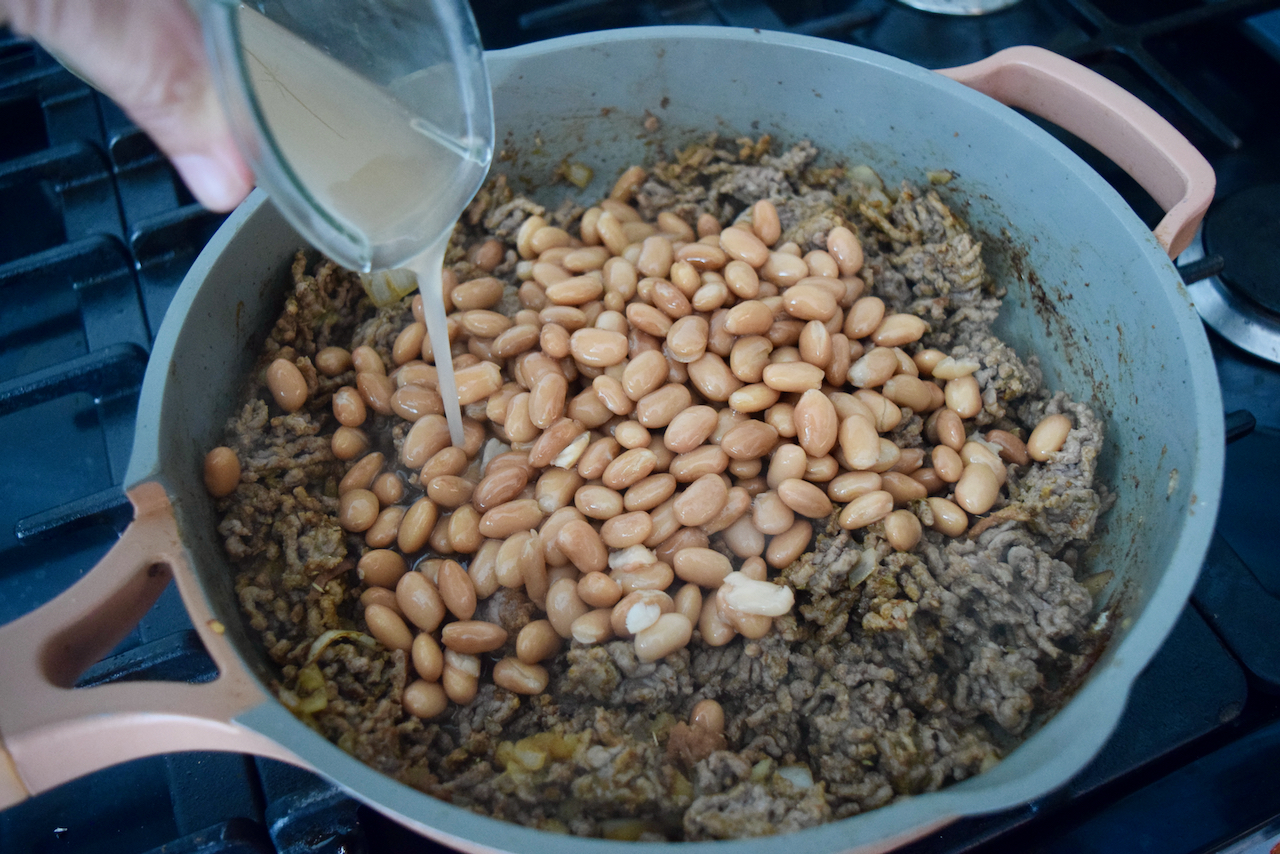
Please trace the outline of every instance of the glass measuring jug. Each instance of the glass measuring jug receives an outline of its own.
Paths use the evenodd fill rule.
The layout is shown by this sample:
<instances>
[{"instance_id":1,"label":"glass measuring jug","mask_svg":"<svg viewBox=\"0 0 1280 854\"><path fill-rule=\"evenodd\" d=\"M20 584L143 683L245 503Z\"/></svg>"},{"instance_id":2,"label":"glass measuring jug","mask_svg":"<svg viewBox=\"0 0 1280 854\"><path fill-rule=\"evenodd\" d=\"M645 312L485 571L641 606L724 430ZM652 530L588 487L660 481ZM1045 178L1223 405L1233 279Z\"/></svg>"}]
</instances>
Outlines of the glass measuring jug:
<instances>
[{"instance_id":1,"label":"glass measuring jug","mask_svg":"<svg viewBox=\"0 0 1280 854\"><path fill-rule=\"evenodd\" d=\"M214 72L232 128L261 186L306 239L339 264L362 273L405 266L417 276L363 276L369 295L381 306L421 288L429 337L433 341L447 341L440 278L444 253L454 223L484 181L492 156L494 136L491 95L477 28L465 0L207 0L201 11ZM462 424L447 345L437 363L439 383L454 444L462 444Z\"/></svg>"},{"instance_id":2,"label":"glass measuring jug","mask_svg":"<svg viewBox=\"0 0 1280 854\"><path fill-rule=\"evenodd\" d=\"M450 229L485 177L493 150L493 121L489 85L475 23L464 0L208 0L201 11L215 72L234 131L261 185L306 238L340 264L359 271L397 267L421 253Z\"/></svg>"}]
</instances>

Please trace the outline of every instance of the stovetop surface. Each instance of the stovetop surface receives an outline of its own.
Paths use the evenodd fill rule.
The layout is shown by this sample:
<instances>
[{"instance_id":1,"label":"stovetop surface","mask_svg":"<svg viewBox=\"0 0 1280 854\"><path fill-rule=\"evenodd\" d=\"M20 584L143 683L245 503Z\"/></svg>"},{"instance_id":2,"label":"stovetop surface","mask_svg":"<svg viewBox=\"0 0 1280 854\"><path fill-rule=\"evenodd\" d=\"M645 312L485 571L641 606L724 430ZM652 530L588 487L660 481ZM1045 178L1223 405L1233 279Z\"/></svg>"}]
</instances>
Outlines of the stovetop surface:
<instances>
[{"instance_id":1,"label":"stovetop surface","mask_svg":"<svg viewBox=\"0 0 1280 854\"><path fill-rule=\"evenodd\" d=\"M173 292L222 218L195 205L167 162L118 109L33 46L0 31L0 342L0 432L10 444L0 461L0 624L31 611L84 575L127 526L130 511L120 489L130 450L139 388L152 342ZM1194 595L1168 640L1137 682L1121 725L1097 758L1060 791L1011 811L963 820L902 850L916 854L951 852L1129 850L1160 852L1269 851L1280 836L1280 565L1275 556L1280 528L1280 370L1210 333L1231 434L1218 527ZM846 41L936 68L971 62L1005 46L1034 42L1076 59L1122 84L1161 112L1209 157L1218 173L1219 195L1210 217L1237 193L1280 181L1280 117L1272 93L1280 73L1280 0L1134 2L1027 0L986 18L959 19L916 11L894 0L571 0L551 4L496 0L474 7L486 47L499 48L572 32L655 24L709 24L784 30ZM28 852L425 852L445 849L402 830L310 774L270 761L228 754L185 753L140 760L87 776L0 813L0 852ZM171 588L114 654L84 675L81 685L126 679L208 680L215 673ZM1129 178L1069 137L1062 136L1153 226L1161 213ZM1209 266L1224 276L1255 262L1226 256Z\"/></svg>"}]
</instances>

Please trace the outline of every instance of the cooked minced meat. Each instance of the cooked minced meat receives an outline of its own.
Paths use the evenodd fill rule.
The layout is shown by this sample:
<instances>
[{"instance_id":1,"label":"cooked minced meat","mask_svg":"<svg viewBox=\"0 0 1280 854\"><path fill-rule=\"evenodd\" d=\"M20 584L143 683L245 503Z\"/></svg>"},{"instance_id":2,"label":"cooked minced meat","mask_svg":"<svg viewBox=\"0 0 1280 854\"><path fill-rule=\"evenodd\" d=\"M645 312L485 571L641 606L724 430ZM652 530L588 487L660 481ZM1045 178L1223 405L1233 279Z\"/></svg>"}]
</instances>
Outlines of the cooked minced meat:
<instances>
[{"instance_id":1,"label":"cooked minced meat","mask_svg":"<svg viewBox=\"0 0 1280 854\"><path fill-rule=\"evenodd\" d=\"M1045 390L1034 357L1025 361L989 331L1000 304L976 239L935 193L904 186L892 198L868 170L818 166L818 152L805 142L776 155L766 140L711 140L653 168L631 202L647 222L668 211L691 223L709 213L725 224L744 218L760 198L774 202L784 235L804 252L824 248L828 231L841 224L856 231L865 251L862 279L890 308L925 318L929 332L907 352L930 346L976 362L983 410L965 426L975 441L990 427L1025 435L1045 415L1067 413L1074 424L1062 449L1047 462L1008 466L1007 487L991 511L955 540L933 530L928 502L912 503L925 533L910 551L894 551L881 522L850 532L831 519L815 522L811 547L771 579L794 590L795 606L765 636L712 647L699 640L655 662L640 661L632 642L570 643L548 662L549 688L539 696L519 696L482 678L474 701L432 721L406 713L399 696L415 675L407 653L387 650L367 635L355 565L369 546L337 524L338 482L352 464L333 457L331 394L356 382L353 371L327 378L312 366L320 348L371 345L388 363L396 335L411 320L408 301L377 310L365 299L357 277L324 260L311 264L301 252L292 268L293 290L267 339L243 409L227 424L227 440L244 467L239 490L219 502L221 535L238 571L235 585L245 616L280 674L275 688L284 703L349 753L388 774L464 808L543 829L617 838L696 840L783 833L874 809L904 795L930 791L981 772L1000 760L1083 673L1099 640L1087 631L1092 603L1075 562L1112 499L1095 477L1104 425L1088 407ZM456 230L447 265L460 282L491 274L507 283L507 306L518 286L515 235L528 216L543 216L575 233L584 209L570 203L553 212L514 193L498 176L478 196ZM509 639L492 659L511 654L518 631L542 613L521 589L501 588L479 604L477 617L504 627ZM268 405L261 377L277 357L297 363L309 387L306 407L286 416ZM364 429L394 465L409 425L371 411ZM924 418L909 411L890 436L901 448L925 447ZM690 710L702 700L716 700L725 714L723 733L689 725ZM466 251L492 237L503 242L504 258L484 271ZM407 503L424 491L416 471L400 471Z\"/></svg>"}]
</instances>

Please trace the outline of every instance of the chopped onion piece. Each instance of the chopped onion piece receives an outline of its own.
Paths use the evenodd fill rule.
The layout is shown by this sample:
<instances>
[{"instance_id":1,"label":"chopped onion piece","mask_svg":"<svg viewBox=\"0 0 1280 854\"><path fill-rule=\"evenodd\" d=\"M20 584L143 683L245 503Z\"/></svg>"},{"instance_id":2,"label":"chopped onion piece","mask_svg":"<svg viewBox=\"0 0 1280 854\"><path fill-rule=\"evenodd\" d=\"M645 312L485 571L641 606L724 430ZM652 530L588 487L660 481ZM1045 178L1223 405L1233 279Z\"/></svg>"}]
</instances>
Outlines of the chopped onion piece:
<instances>
[{"instance_id":1,"label":"chopped onion piece","mask_svg":"<svg viewBox=\"0 0 1280 854\"><path fill-rule=\"evenodd\" d=\"M328 630L315 639L311 646L306 663L308 665L314 663L328 646L336 640L353 640L371 649L378 647L378 642L370 636L354 630Z\"/></svg>"},{"instance_id":2,"label":"chopped onion piece","mask_svg":"<svg viewBox=\"0 0 1280 854\"><path fill-rule=\"evenodd\" d=\"M359 278L366 293L374 304L379 308L391 305L418 289L417 277L412 271L405 269L376 270L372 273L361 273Z\"/></svg>"},{"instance_id":3,"label":"chopped onion piece","mask_svg":"<svg viewBox=\"0 0 1280 854\"><path fill-rule=\"evenodd\" d=\"M795 786L802 789L812 787L814 783L811 770L807 765L786 765L778 768L777 774L790 782Z\"/></svg>"}]
</instances>

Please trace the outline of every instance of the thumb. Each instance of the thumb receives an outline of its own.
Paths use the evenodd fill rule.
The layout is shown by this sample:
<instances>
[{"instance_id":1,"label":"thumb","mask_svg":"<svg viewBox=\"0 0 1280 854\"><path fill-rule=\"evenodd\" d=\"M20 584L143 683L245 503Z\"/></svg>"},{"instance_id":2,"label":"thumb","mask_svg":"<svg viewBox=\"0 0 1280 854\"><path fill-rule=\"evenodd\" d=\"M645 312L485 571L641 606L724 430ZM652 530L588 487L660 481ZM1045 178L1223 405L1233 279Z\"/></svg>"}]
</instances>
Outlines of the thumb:
<instances>
[{"instance_id":1,"label":"thumb","mask_svg":"<svg viewBox=\"0 0 1280 854\"><path fill-rule=\"evenodd\" d=\"M34 38L58 58L67 57L68 64L114 101L151 137L161 151L169 158L198 202L215 211L228 211L237 205L253 187L253 176L235 144L215 90L197 22L185 0L0 0L0 6L15 29Z\"/></svg>"}]
</instances>

